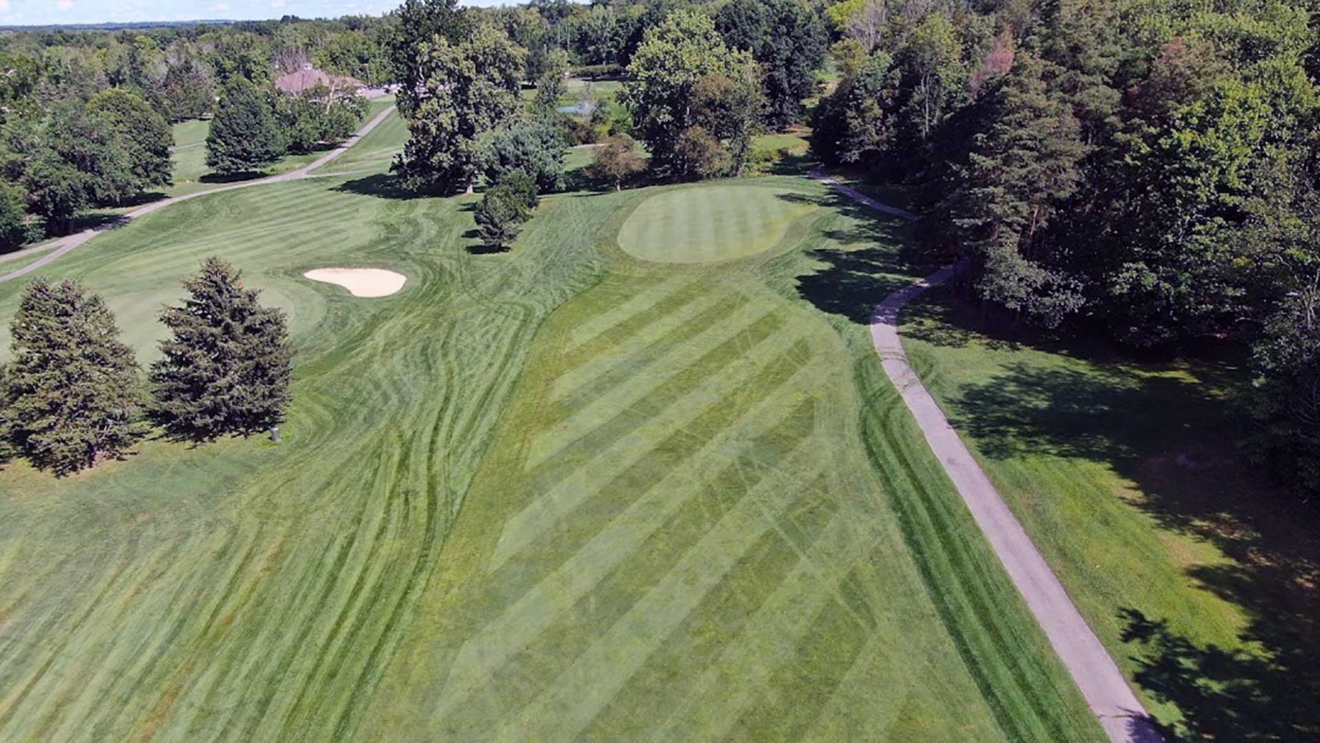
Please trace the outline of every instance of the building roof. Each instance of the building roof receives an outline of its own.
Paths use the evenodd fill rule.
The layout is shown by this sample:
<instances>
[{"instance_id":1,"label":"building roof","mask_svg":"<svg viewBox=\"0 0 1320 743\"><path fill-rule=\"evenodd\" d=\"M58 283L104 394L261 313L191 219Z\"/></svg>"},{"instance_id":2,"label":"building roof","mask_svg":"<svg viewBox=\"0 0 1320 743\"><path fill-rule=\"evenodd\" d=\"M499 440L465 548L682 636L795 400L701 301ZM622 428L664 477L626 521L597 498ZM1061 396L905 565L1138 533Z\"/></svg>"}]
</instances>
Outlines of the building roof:
<instances>
[{"instance_id":1,"label":"building roof","mask_svg":"<svg viewBox=\"0 0 1320 743\"><path fill-rule=\"evenodd\" d=\"M363 83L351 77L332 76L310 64L306 64L299 70L282 76L275 80L275 87L286 94L298 95L319 85L338 91L353 90L363 87Z\"/></svg>"}]
</instances>

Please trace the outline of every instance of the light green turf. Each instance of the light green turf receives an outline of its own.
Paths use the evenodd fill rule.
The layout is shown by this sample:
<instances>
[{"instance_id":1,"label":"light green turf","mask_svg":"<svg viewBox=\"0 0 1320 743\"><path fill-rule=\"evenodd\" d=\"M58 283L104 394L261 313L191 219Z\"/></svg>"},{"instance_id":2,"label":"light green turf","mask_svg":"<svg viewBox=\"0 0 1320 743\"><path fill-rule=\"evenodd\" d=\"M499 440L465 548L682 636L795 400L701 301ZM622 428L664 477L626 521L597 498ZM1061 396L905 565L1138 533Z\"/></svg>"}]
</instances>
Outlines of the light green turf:
<instances>
[{"instance_id":1,"label":"light green turf","mask_svg":"<svg viewBox=\"0 0 1320 743\"><path fill-rule=\"evenodd\" d=\"M811 208L791 191L769 185L748 185L744 182L726 182L712 185L691 186L661 192L643 201L630 216L620 232L619 243L624 250L635 257L654 262L690 264L714 262L744 257L772 248L783 238L791 222Z\"/></svg>"},{"instance_id":2,"label":"light green turf","mask_svg":"<svg viewBox=\"0 0 1320 743\"><path fill-rule=\"evenodd\" d=\"M384 173L388 170L396 155L402 151L410 135L405 121L397 112L392 114L375 129L349 150L314 172L318 174L350 173L355 174Z\"/></svg>"},{"instance_id":3,"label":"light green turf","mask_svg":"<svg viewBox=\"0 0 1320 743\"><path fill-rule=\"evenodd\" d=\"M110 232L51 266L51 276L79 278L107 297L129 341L148 362L161 331L153 318L205 255L220 254L247 271L247 281L290 312L298 354L294 403L282 446L254 438L193 449L149 441L130 459L59 481L14 464L0 475L0 740L91 740L560 740L1097 740L1100 733L903 411L835 283L836 262L885 291L912 276L895 258L903 233L840 212L818 184L789 178L721 189L796 195L797 219L783 229L779 248L742 261L682 267L631 260L614 241L636 206L672 190L549 197L508 255L472 254L470 199L388 200L336 179L314 179L200 197ZM299 277L309 267L360 265L390 268L410 277L400 295L368 301ZM20 285L0 283L0 324L11 319Z\"/></svg>"},{"instance_id":4,"label":"light green turf","mask_svg":"<svg viewBox=\"0 0 1320 743\"><path fill-rule=\"evenodd\" d=\"M927 386L944 407L1091 624L1155 714L1189 739L1252 740L1304 740L1320 736L1320 721L1311 702L1320 692L1320 581L1320 531L1315 517L1291 493L1275 491L1232 444L1240 428L1229 395L1241 372L1230 362L1133 363L1101 349L1045 348L998 339L972 329L974 312L958 311L946 296L918 306L904 328L905 344Z\"/></svg>"},{"instance_id":5,"label":"light green turf","mask_svg":"<svg viewBox=\"0 0 1320 743\"><path fill-rule=\"evenodd\" d=\"M225 185L224 181L215 181L204 178L212 172L206 163L206 140L211 125L211 120L190 120L173 125L174 145L172 149L173 164L173 186L165 191L168 196L177 196L208 190ZM278 163L263 171L263 175L276 175L297 169L315 161L324 155L324 150L308 153L287 155ZM347 153L326 166L323 172L347 172L375 167L375 161L381 157L377 149L373 147L374 158L370 163L355 165L351 162L348 168L341 168L342 159L354 154L366 160L370 157L357 153L355 148L355 152ZM367 111L361 122L365 123L385 109L395 104L393 95L369 100ZM386 128L393 124L400 129L398 117L394 116L392 121L385 122L381 128ZM402 136L406 142L406 128ZM400 141L398 148L403 148Z\"/></svg>"}]
</instances>

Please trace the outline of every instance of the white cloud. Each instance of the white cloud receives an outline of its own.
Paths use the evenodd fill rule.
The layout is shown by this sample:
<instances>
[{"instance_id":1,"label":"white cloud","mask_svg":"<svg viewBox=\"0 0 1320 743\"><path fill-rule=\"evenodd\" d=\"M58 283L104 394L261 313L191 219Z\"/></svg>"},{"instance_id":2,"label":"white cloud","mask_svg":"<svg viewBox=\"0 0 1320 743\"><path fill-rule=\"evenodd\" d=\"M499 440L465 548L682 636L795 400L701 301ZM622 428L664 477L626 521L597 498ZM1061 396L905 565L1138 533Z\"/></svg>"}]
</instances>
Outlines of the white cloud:
<instances>
[{"instance_id":1,"label":"white cloud","mask_svg":"<svg viewBox=\"0 0 1320 743\"><path fill-rule=\"evenodd\" d=\"M10 10L10 5L9 0L0 0L0 13L8 13Z\"/></svg>"},{"instance_id":2,"label":"white cloud","mask_svg":"<svg viewBox=\"0 0 1320 743\"><path fill-rule=\"evenodd\" d=\"M212 6L211 10L217 12L225 12L230 10L229 4L223 2L219 2Z\"/></svg>"},{"instance_id":3,"label":"white cloud","mask_svg":"<svg viewBox=\"0 0 1320 743\"><path fill-rule=\"evenodd\" d=\"M62 12L66 12L71 10L74 6L73 0L59 0L56 4L57 9Z\"/></svg>"},{"instance_id":4,"label":"white cloud","mask_svg":"<svg viewBox=\"0 0 1320 743\"><path fill-rule=\"evenodd\" d=\"M284 8L286 4L284 0L274 0L270 6L275 9L280 9Z\"/></svg>"}]
</instances>

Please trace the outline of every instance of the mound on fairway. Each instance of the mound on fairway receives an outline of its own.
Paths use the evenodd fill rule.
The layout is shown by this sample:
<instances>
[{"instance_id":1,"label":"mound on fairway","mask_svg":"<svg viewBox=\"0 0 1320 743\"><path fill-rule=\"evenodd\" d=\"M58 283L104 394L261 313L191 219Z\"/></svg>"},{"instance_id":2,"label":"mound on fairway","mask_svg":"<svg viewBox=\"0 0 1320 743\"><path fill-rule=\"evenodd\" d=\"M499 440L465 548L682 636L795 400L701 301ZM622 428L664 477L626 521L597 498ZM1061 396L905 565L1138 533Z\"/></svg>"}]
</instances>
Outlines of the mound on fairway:
<instances>
[{"instance_id":1,"label":"mound on fairway","mask_svg":"<svg viewBox=\"0 0 1320 743\"><path fill-rule=\"evenodd\" d=\"M391 271L380 269L327 268L310 271L303 274L305 278L315 281L334 284L344 287L355 297L368 298L378 298L392 295L400 291L407 281L407 277Z\"/></svg>"},{"instance_id":2,"label":"mound on fairway","mask_svg":"<svg viewBox=\"0 0 1320 743\"><path fill-rule=\"evenodd\" d=\"M653 262L689 264L721 261L744 257L772 248L781 241L793 220L817 207L814 203L787 189L747 185L714 185L685 188L663 192L644 201L629 218L621 230L618 241L623 250L636 257Z\"/></svg>"}]
</instances>

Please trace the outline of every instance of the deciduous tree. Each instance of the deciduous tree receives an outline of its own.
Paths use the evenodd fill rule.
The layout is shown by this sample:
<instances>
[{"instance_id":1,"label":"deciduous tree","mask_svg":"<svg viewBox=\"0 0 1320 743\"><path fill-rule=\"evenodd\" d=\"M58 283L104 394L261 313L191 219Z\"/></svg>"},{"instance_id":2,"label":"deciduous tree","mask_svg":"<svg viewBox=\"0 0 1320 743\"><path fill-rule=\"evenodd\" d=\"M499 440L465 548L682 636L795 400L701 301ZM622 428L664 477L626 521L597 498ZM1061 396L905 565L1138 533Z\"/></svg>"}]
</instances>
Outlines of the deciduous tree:
<instances>
[{"instance_id":1,"label":"deciduous tree","mask_svg":"<svg viewBox=\"0 0 1320 743\"><path fill-rule=\"evenodd\" d=\"M416 91L401 93L408 100L410 140L392 168L412 187L427 187L449 192L465 188L471 190L480 165L478 137L514 117L520 107L519 86L523 54L501 29L485 24L478 26L471 38L456 44L441 36L421 44L416 53L423 82Z\"/></svg>"},{"instance_id":2,"label":"deciduous tree","mask_svg":"<svg viewBox=\"0 0 1320 743\"><path fill-rule=\"evenodd\" d=\"M626 135L615 135L610 137L596 148L591 169L592 176L610 183L619 191L624 183L645 169L645 161L632 138Z\"/></svg>"},{"instance_id":3,"label":"deciduous tree","mask_svg":"<svg viewBox=\"0 0 1320 743\"><path fill-rule=\"evenodd\" d=\"M287 141L269 96L242 77L236 77L226 86L206 141L208 165L221 175L254 172L276 164L287 152Z\"/></svg>"}]
</instances>

